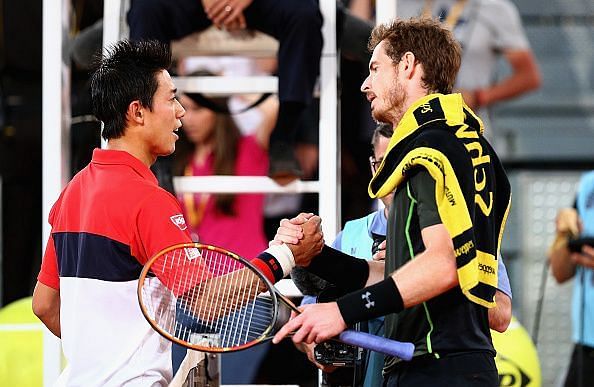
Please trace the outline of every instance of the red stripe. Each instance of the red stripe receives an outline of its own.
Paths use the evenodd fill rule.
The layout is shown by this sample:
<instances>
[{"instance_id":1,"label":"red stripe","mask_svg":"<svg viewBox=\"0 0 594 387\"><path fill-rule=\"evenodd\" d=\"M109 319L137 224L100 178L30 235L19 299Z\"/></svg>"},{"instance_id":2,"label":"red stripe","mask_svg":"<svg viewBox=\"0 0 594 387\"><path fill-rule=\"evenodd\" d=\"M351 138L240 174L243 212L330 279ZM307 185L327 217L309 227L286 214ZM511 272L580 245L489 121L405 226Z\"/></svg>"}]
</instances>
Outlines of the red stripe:
<instances>
[{"instance_id":1,"label":"red stripe","mask_svg":"<svg viewBox=\"0 0 594 387\"><path fill-rule=\"evenodd\" d=\"M275 277L272 271L268 265L268 264L264 262L261 258L254 258L251 262L267 279L273 283L275 283L276 282Z\"/></svg>"}]
</instances>

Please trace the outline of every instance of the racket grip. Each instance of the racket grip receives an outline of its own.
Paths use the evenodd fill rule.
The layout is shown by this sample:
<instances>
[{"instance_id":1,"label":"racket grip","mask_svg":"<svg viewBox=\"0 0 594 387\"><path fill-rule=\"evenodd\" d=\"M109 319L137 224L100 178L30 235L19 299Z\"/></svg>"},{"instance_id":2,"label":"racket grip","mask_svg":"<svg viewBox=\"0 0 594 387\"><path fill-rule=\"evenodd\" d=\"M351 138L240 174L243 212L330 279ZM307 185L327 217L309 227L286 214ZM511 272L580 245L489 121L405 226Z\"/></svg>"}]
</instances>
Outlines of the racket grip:
<instances>
[{"instance_id":1,"label":"racket grip","mask_svg":"<svg viewBox=\"0 0 594 387\"><path fill-rule=\"evenodd\" d=\"M413 343L407 342L401 342L373 335L368 333L351 330L346 330L339 335L338 337L341 342L371 350L396 357L408 361L412 359L413 353L415 348Z\"/></svg>"}]
</instances>

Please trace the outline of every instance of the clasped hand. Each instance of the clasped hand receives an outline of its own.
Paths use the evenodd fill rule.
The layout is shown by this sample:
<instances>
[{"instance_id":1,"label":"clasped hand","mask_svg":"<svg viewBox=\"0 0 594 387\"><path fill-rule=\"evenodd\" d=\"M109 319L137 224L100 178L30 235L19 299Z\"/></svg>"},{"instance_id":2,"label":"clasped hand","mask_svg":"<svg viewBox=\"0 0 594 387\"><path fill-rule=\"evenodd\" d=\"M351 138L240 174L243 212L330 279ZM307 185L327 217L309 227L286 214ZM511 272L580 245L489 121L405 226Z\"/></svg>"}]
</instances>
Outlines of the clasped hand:
<instances>
[{"instance_id":1,"label":"clasped hand","mask_svg":"<svg viewBox=\"0 0 594 387\"><path fill-rule=\"evenodd\" d=\"M313 258L320 253L324 245L323 233L321 226L321 218L311 213L302 213L291 219L283 219L281 222L274 239L270 244L279 244L284 243L288 245L294 256L296 265L301 266L308 266Z\"/></svg>"},{"instance_id":2,"label":"clasped hand","mask_svg":"<svg viewBox=\"0 0 594 387\"><path fill-rule=\"evenodd\" d=\"M230 31L245 29L247 25L243 11L251 4L253 0L202 0L204 10L208 17L217 28L224 28Z\"/></svg>"},{"instance_id":3,"label":"clasped hand","mask_svg":"<svg viewBox=\"0 0 594 387\"><path fill-rule=\"evenodd\" d=\"M277 343L292 332L294 332L292 339L296 344L303 343L310 344L323 342L341 333L347 327L335 302L330 303L311 304L300 307L301 314L293 314L291 320L284 325L274 337L273 342ZM271 244L285 243L290 247L294 255L298 252L304 251L304 254L311 254L315 249L308 248L314 238L311 228L319 218L310 213L302 213L291 219L283 219ZM319 224L319 229L315 236L324 238ZM321 251L322 244L316 255ZM307 261L303 258L302 262Z\"/></svg>"}]
</instances>

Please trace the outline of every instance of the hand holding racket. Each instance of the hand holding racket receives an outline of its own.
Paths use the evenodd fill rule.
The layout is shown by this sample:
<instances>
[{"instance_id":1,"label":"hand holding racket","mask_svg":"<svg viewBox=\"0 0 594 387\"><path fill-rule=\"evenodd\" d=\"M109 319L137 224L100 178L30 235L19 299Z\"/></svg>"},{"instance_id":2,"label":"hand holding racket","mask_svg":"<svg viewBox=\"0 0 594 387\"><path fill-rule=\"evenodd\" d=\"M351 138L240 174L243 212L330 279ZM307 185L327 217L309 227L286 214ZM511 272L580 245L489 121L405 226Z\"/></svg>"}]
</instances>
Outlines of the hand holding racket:
<instances>
[{"instance_id":1,"label":"hand holding racket","mask_svg":"<svg viewBox=\"0 0 594 387\"><path fill-rule=\"evenodd\" d=\"M168 247L147 261L139 279L138 296L142 312L153 328L167 339L194 350L209 352L226 352L248 348L271 338L279 326L287 320L291 310L300 313L293 303L281 294L262 271L262 257L249 261L221 248L193 243L188 243ZM344 331L338 339L346 343L377 351L407 360L412 357L414 346L410 343L402 343L359 332Z\"/></svg>"}]
</instances>

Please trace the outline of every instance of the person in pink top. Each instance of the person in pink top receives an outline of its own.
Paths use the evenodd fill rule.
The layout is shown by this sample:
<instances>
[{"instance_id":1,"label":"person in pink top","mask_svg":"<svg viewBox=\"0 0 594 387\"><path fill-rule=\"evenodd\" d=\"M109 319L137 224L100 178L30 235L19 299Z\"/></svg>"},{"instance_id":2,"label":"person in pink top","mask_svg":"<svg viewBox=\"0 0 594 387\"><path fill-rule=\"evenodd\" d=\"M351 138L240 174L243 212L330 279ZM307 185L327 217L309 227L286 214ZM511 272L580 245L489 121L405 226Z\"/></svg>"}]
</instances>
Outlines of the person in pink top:
<instances>
[{"instance_id":1,"label":"person in pink top","mask_svg":"<svg viewBox=\"0 0 594 387\"><path fill-rule=\"evenodd\" d=\"M245 176L266 176L268 171L268 141L276 119L278 104L276 98L268 98L256 107L261 113L262 120L251 135L242 135L228 110L227 98L206 98L199 94L188 93L179 95L179 101L186 110L173 161L173 175L182 176L236 175ZM268 246L264 230L264 194L218 194L177 192L192 240L202 243L216 245L234 252L248 259L254 258ZM221 358L222 364L222 382L226 384L252 383L255 379L258 366L267 350L267 346L258 346L235 354L227 354ZM180 348L174 348L174 362L184 357L179 354ZM245 367L246 361L250 361L250 367Z\"/></svg>"},{"instance_id":2,"label":"person in pink top","mask_svg":"<svg viewBox=\"0 0 594 387\"><path fill-rule=\"evenodd\" d=\"M257 129L251 135L242 135L228 111L226 98L207 99L199 94L188 93L180 95L180 101L186 109L187 113L183 121L183 134L178 145L174 162L174 175L195 176L224 175L253 176L266 176L268 167L267 149L269 137L274 125L277 104L274 100L264 102L256 108L261 110L263 119ZM198 193L177 193L193 239L199 242L223 247L249 259L256 256L267 246L263 223L264 194L220 194Z\"/></svg>"}]
</instances>

